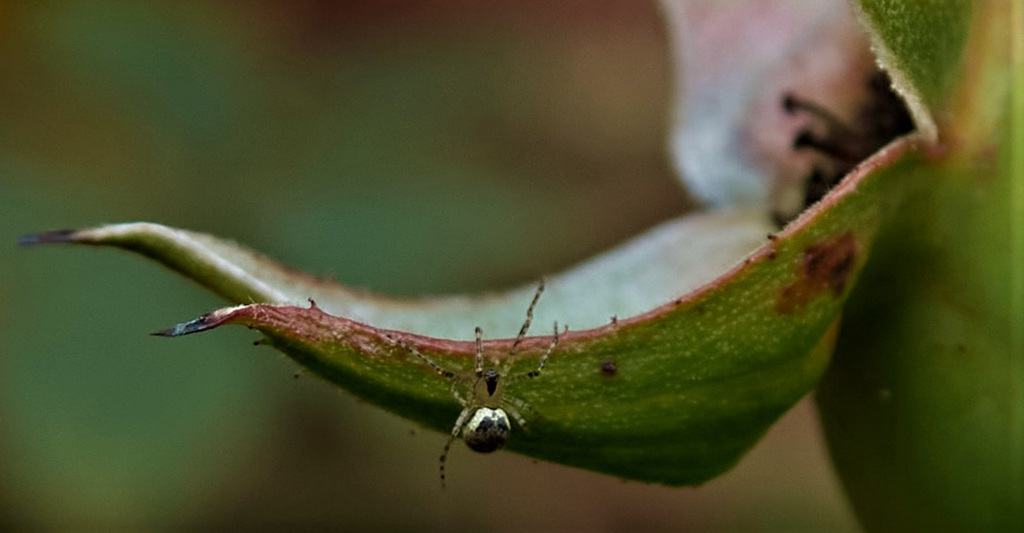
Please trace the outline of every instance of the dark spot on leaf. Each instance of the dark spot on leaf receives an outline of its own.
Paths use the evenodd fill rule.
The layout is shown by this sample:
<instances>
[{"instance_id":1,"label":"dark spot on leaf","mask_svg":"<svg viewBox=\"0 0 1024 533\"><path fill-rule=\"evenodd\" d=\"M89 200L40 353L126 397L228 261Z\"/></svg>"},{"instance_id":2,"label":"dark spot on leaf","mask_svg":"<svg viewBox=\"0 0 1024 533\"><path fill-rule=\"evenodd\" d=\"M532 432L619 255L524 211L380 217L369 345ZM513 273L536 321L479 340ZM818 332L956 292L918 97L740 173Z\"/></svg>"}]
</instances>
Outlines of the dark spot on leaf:
<instances>
[{"instance_id":1,"label":"dark spot on leaf","mask_svg":"<svg viewBox=\"0 0 1024 533\"><path fill-rule=\"evenodd\" d=\"M610 359L606 359L601 362L600 369L603 376L608 377L614 377L617 373L617 366L616 362Z\"/></svg>"},{"instance_id":2,"label":"dark spot on leaf","mask_svg":"<svg viewBox=\"0 0 1024 533\"><path fill-rule=\"evenodd\" d=\"M776 311L782 314L792 314L802 311L810 302L823 293L830 292L836 297L841 296L846 286L848 278L856 264L858 248L856 240L850 232L837 237L814 245L806 249L797 270L798 279L781 290L775 304Z\"/></svg>"}]
</instances>

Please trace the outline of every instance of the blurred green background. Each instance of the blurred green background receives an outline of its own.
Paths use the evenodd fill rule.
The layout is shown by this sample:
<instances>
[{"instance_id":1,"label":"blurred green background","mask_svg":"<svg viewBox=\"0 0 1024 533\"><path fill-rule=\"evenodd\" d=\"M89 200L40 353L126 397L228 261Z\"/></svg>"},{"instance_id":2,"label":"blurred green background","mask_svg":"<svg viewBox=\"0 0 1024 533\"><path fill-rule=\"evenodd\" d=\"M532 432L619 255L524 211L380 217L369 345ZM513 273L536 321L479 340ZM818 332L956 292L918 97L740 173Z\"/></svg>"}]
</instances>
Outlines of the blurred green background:
<instances>
[{"instance_id":1,"label":"blurred green background","mask_svg":"<svg viewBox=\"0 0 1024 533\"><path fill-rule=\"evenodd\" d=\"M353 1L0 1L0 240L6 247L0 258L0 528L140 528L288 526L470 530L679 528L843 531L856 528L823 450L812 407L805 402L783 420L735 471L699 489L673 489L630 483L504 453L481 457L459 446L452 452L448 491L438 489L437 459L444 437L374 408L307 375L278 353L250 345L256 336L241 328L171 341L146 334L223 305L204 290L139 258L106 250L58 247L19 250L14 243L21 233L146 219L233 238L293 266L359 287L403 295L494 289L561 269L690 207L664 156L671 62L656 4L624 1Z\"/></svg>"}]
</instances>

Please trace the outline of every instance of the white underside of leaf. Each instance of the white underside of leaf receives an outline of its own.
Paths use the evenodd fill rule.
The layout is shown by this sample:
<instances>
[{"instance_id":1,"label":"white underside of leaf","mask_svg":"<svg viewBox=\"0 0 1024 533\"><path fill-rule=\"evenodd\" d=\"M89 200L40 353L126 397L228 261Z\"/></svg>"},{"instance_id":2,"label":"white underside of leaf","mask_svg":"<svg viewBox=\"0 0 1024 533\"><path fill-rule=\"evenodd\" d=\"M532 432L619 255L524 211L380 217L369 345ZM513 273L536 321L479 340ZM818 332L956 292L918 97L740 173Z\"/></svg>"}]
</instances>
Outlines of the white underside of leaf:
<instances>
[{"instance_id":1,"label":"white underside of leaf","mask_svg":"<svg viewBox=\"0 0 1024 533\"><path fill-rule=\"evenodd\" d=\"M767 236L773 228L762 211L754 209L736 209L690 215L660 225L626 243L586 261L566 271L546 278L546 290L536 309L533 334L549 334L555 320L574 329L587 329L608 324L613 316L624 318L640 314L697 289L721 275L767 241ZM537 284L529 283L491 300L465 297L447 298L432 302L431 317L423 316L418 305L372 317L383 324L393 323L405 330L450 338L472 338L473 325L480 325L490 337L514 337L521 324L527 306Z\"/></svg>"},{"instance_id":2,"label":"white underside of leaf","mask_svg":"<svg viewBox=\"0 0 1024 533\"><path fill-rule=\"evenodd\" d=\"M766 242L772 227L765 214L754 208L692 214L660 225L631 240L563 272L546 277L546 289L536 310L532 335L549 335L555 320L576 330L606 325L613 315L622 318L637 315L692 291L718 277ZM205 235L148 223L129 223L86 230L86 240L110 243L129 240L174 244L173 262L185 261L206 271L207 284L218 286L233 284L245 287L245 295L238 303L264 302L307 306L311 297L322 310L374 326L451 339L471 339L475 325L483 328L487 338L511 337L517 333L537 284L530 282L505 292L468 296L447 296L401 300L354 290L293 271L232 242Z\"/></svg>"}]
</instances>

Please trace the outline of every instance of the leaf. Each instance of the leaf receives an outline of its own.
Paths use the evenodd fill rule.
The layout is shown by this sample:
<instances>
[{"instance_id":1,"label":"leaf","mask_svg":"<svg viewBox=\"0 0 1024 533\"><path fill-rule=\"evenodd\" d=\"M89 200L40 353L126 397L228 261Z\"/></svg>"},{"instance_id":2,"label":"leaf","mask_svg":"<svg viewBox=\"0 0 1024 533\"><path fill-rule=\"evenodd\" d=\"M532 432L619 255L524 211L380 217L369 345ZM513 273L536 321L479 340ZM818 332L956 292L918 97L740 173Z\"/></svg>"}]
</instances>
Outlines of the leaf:
<instances>
[{"instance_id":1,"label":"leaf","mask_svg":"<svg viewBox=\"0 0 1024 533\"><path fill-rule=\"evenodd\" d=\"M913 135L899 139L857 167L842 184L774 237L764 204L684 217L549 280L549 289L536 317L538 323L569 322L574 328L563 337L542 378L515 383L511 393L529 404L530 433L518 431L509 448L534 456L638 480L676 485L701 483L730 468L782 413L815 385L828 361L840 309L870 251L877 230L905 193L904 172L921 140ZM203 331L225 324L241 324L261 330L270 343L325 378L384 407L442 431L448 431L462 407L451 397L449 383L433 374L426 364L395 345L393 339L419 350L445 367L468 373L473 364L473 344L419 335L468 340L471 326L480 324L492 339L512 335L520 323L530 286L497 295L394 300L355 291L293 271L235 244L204 235L153 224L137 223L29 236L24 244L62 242L120 247L154 258L242 306L221 310L160 333L172 336ZM735 150L719 151L704 168L770 147L753 176L760 181L796 149L795 133L805 126L782 111L785 86L778 78L764 86L761 76L745 76L742 83L748 92L768 87L747 119L724 124ZM836 26L855 44L840 44L827 67L845 67L849 57L859 58L856 67L830 79L857 89L843 92L842 111L857 109L862 76L876 70L857 43L864 40L841 15L815 27L815 37L826 41ZM551 338L528 338L515 372L536 368L538 354ZM787 170L802 189L813 162L806 157ZM511 339L487 342L487 356L497 358L510 349ZM295 305L309 298L318 303L308 308ZM857 157L869 154L889 137L885 137ZM706 124L720 126L712 117Z\"/></svg>"},{"instance_id":2,"label":"leaf","mask_svg":"<svg viewBox=\"0 0 1024 533\"><path fill-rule=\"evenodd\" d=\"M531 404L530 433L516 432L508 447L535 457L643 481L677 485L701 483L730 468L784 412L813 387L827 366L836 317L870 250L876 230L902 194L904 167L917 158L910 153L918 141L912 136L897 141L865 163L822 201L722 276L648 312L592 328L597 309L628 296L635 286L644 300L696 282L690 278L666 289L678 264L658 256L688 253L720 243L722 232L688 231L729 220L729 211L680 221L549 280L552 296L541 303L538 324L551 317L592 327L565 333L542 377L514 384L513 395ZM382 329L398 323L416 331L457 331L465 337L474 325L501 321L509 332L520 325L523 310L516 292L501 297L443 298L424 302L384 300L294 272L239 246L207 236L150 224L128 224L26 237L24 243L66 242L119 247L137 252L164 263L240 304L255 298L279 303L314 296L315 306L252 304L220 310L162 333L174 335L203 331L225 324L241 324L260 330L270 343L318 375L388 409L442 431L449 431L460 409L446 381L389 341L387 334L417 348L443 366L467 372L472 368L473 345ZM527 339L515 372L531 369L549 337ZM487 356L507 354L511 339L485 342ZM729 226L764 229L761 217L739 217ZM604 369L610 361L617 369L612 376ZM709 252L698 257L712 261L717 257ZM334 316L327 311L361 319Z\"/></svg>"},{"instance_id":3,"label":"leaf","mask_svg":"<svg viewBox=\"0 0 1024 533\"><path fill-rule=\"evenodd\" d=\"M232 242L199 233L148 223L130 223L78 231L60 231L21 238L23 244L70 242L123 248L145 255L202 284L233 303L263 302L302 305L311 297L328 313L357 318L366 323L441 337L471 338L473 324L493 334L513 335L517 330L524 310L517 302L530 300L536 286L532 283L500 295L439 297L407 300L394 299L344 287L328 280L306 275ZM624 317L639 314L713 280L766 241L773 228L764 215L754 209L695 214L665 223L630 242L580 264L569 272L551 277L537 320L549 323L557 319L578 329L606 325L613 314Z\"/></svg>"},{"instance_id":4,"label":"leaf","mask_svg":"<svg viewBox=\"0 0 1024 533\"><path fill-rule=\"evenodd\" d=\"M846 312L834 362L817 396L833 459L860 519L868 530L1020 531L1024 526L1024 309L1022 215L1024 207L1022 132L1024 67L1020 61L1020 3L902 2L863 2L877 44L905 93L920 95L919 103L939 119L937 133L945 148L942 156L923 160L908 169L916 186L881 235L875 252ZM1010 32L1018 33L1017 59L1010 58Z\"/></svg>"},{"instance_id":5,"label":"leaf","mask_svg":"<svg viewBox=\"0 0 1024 533\"><path fill-rule=\"evenodd\" d=\"M893 76L894 85L904 96L911 111L918 120L918 128L926 138L934 139L937 134L935 125L927 111L942 107L951 90L960 62L960 57L966 40L972 12L972 2L968 0L946 0L938 3L921 1L909 2L898 0L866 0L857 4L872 35L874 47L880 61Z\"/></svg>"}]
</instances>

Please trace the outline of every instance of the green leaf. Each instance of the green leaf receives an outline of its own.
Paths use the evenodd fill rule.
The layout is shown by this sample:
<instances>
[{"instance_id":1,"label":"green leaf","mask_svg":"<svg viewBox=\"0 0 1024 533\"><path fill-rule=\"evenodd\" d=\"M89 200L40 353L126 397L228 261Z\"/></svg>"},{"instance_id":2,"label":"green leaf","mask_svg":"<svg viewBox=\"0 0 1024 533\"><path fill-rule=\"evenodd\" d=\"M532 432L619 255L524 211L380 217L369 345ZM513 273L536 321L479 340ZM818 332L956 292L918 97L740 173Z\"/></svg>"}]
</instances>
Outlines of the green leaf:
<instances>
[{"instance_id":1,"label":"green leaf","mask_svg":"<svg viewBox=\"0 0 1024 533\"><path fill-rule=\"evenodd\" d=\"M513 383L509 393L533 406L527 415L530 433L516 431L508 448L536 457L642 481L678 485L703 483L731 467L784 412L813 387L826 367L839 310L869 253L877 229L902 194L905 167L915 161L913 136L894 143L859 167L840 187L727 273L646 313L565 334L540 378ZM173 335L203 331L225 324L241 324L260 330L270 343L318 375L385 408L442 431L449 431L461 407L451 396L450 384L390 340L388 335L414 347L448 369L472 371L474 344L426 337L391 330L396 323L417 331L445 331L457 325L464 339L475 325L503 322L505 332L519 327L526 300L514 292L501 296L442 298L425 302L388 300L360 293L285 268L240 246L207 236L150 224L128 224L27 237L25 243L66 242L119 247L153 257L240 304L256 299L279 303L314 296L315 306L251 304L215 312L163 333ZM675 248L686 251L720 241L721 232L685 232L693 224L703 227L728 215L716 214L675 223L549 280L552 297L541 302L537 319L591 325L596 301L609 302L652 280L669 279L673 263L661 257ZM514 372L532 369L550 336L527 339ZM485 342L486 355L498 358L509 351L511 339ZM324 309L348 316L375 317L367 323L324 313ZM763 222L733 223L731 227L763 228ZM673 295L673 288L660 287L660 294ZM637 268L647 274L628 277ZM614 375L603 369L613 362Z\"/></svg>"},{"instance_id":2,"label":"green leaf","mask_svg":"<svg viewBox=\"0 0 1024 533\"><path fill-rule=\"evenodd\" d=\"M941 156L917 162L908 179L916 185L902 208L880 235L876 251L847 309L834 362L818 394L827 439L839 472L861 520L869 530L1020 531L1024 526L1024 270L1024 185L1020 179L1024 168L1024 101L1020 55L1013 61L1009 48L1011 32L1021 32L1021 5L1007 2L959 3L910 2L865 2L879 47L890 50L895 79L905 79L939 120L938 138L946 145Z\"/></svg>"},{"instance_id":3,"label":"green leaf","mask_svg":"<svg viewBox=\"0 0 1024 533\"><path fill-rule=\"evenodd\" d=\"M934 110L946 104L959 69L962 50L966 41L972 16L973 3L969 0L913 1L897 0L863 0L858 5L873 38L874 47L880 61L892 75L894 84L902 93L918 119L920 129L929 137L935 137L935 124L925 118L928 110Z\"/></svg>"}]
</instances>

